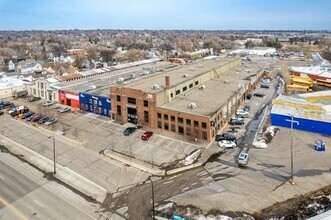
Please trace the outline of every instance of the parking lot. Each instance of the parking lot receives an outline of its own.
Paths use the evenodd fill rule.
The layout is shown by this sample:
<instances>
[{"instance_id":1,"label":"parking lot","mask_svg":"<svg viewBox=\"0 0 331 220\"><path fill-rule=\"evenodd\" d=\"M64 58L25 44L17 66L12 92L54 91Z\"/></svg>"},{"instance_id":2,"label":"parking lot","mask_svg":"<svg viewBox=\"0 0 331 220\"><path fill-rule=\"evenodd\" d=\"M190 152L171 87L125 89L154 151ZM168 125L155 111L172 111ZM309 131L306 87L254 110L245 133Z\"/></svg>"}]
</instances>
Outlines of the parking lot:
<instances>
[{"instance_id":1,"label":"parking lot","mask_svg":"<svg viewBox=\"0 0 331 220\"><path fill-rule=\"evenodd\" d=\"M149 140L145 141L141 140L141 135L146 131L139 129L129 136L124 136L123 132L128 125L124 126L114 123L108 118L93 114L72 109L70 112L60 113L60 109L64 106L57 104L46 107L43 106L43 101L39 100L34 102L30 102L26 99L18 99L13 101L15 105L23 105L28 106L30 110L36 113L40 113L44 116L48 116L56 118L57 122L49 126L42 125L38 125L35 123L28 123L33 126L37 126L40 130L46 129L61 135L65 138L72 140L87 148L97 152L101 152L106 149L110 149L115 151L138 159L159 166L168 164L184 158L197 149L204 147L203 143L199 145L195 143L191 143L168 137L155 133Z\"/></svg>"}]
</instances>

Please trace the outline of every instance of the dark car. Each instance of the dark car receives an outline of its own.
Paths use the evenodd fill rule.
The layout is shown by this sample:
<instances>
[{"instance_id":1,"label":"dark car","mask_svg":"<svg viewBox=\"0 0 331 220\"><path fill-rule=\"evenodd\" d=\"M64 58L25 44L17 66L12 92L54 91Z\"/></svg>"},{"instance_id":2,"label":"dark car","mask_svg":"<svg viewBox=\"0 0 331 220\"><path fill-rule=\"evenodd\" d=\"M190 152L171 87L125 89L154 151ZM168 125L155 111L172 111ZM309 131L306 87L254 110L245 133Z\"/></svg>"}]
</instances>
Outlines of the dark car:
<instances>
[{"instance_id":1,"label":"dark car","mask_svg":"<svg viewBox=\"0 0 331 220\"><path fill-rule=\"evenodd\" d=\"M153 132L151 131L146 131L141 137L142 140L148 140L153 134Z\"/></svg>"},{"instance_id":2,"label":"dark car","mask_svg":"<svg viewBox=\"0 0 331 220\"><path fill-rule=\"evenodd\" d=\"M134 132L136 131L136 127L129 127L125 129L123 133L125 136L129 136L130 135Z\"/></svg>"},{"instance_id":3,"label":"dark car","mask_svg":"<svg viewBox=\"0 0 331 220\"><path fill-rule=\"evenodd\" d=\"M39 97L30 96L29 98L28 96L28 101L31 102L32 102L42 99Z\"/></svg>"},{"instance_id":4,"label":"dark car","mask_svg":"<svg viewBox=\"0 0 331 220\"><path fill-rule=\"evenodd\" d=\"M249 106L251 105L245 105L243 109L245 111L249 112L251 107Z\"/></svg>"},{"instance_id":5,"label":"dark car","mask_svg":"<svg viewBox=\"0 0 331 220\"><path fill-rule=\"evenodd\" d=\"M6 101L5 102L1 102L0 104L0 108L5 109L6 108L10 108L14 107L14 104L10 102Z\"/></svg>"},{"instance_id":6,"label":"dark car","mask_svg":"<svg viewBox=\"0 0 331 220\"><path fill-rule=\"evenodd\" d=\"M244 125L244 121L236 119L231 119L229 122L230 125Z\"/></svg>"},{"instance_id":7,"label":"dark car","mask_svg":"<svg viewBox=\"0 0 331 220\"><path fill-rule=\"evenodd\" d=\"M266 96L262 93L254 93L254 96L259 97L263 97Z\"/></svg>"},{"instance_id":8,"label":"dark car","mask_svg":"<svg viewBox=\"0 0 331 220\"><path fill-rule=\"evenodd\" d=\"M237 140L235 136L231 134L227 133L223 133L223 134L216 135L215 139L216 141L227 140L232 141L236 143Z\"/></svg>"},{"instance_id":9,"label":"dark car","mask_svg":"<svg viewBox=\"0 0 331 220\"><path fill-rule=\"evenodd\" d=\"M28 112L23 114L22 118L20 119L26 119L35 114L35 112L31 111Z\"/></svg>"},{"instance_id":10,"label":"dark car","mask_svg":"<svg viewBox=\"0 0 331 220\"><path fill-rule=\"evenodd\" d=\"M252 94L247 94L246 98L249 100L252 98Z\"/></svg>"},{"instance_id":11,"label":"dark car","mask_svg":"<svg viewBox=\"0 0 331 220\"><path fill-rule=\"evenodd\" d=\"M44 125L48 126L53 124L57 122L57 119L53 118L49 118L44 124Z\"/></svg>"},{"instance_id":12,"label":"dark car","mask_svg":"<svg viewBox=\"0 0 331 220\"><path fill-rule=\"evenodd\" d=\"M45 117L44 117L38 120L37 123L39 124L43 124L51 118L47 116Z\"/></svg>"}]
</instances>

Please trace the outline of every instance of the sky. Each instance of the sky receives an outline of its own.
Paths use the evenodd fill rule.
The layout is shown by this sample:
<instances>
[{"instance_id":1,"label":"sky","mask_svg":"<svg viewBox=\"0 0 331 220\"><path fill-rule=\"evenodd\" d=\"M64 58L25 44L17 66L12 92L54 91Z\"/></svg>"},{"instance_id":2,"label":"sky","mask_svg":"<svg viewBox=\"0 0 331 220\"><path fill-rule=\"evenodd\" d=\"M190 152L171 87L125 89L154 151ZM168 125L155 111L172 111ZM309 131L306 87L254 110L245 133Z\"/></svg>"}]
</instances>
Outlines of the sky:
<instances>
[{"instance_id":1,"label":"sky","mask_svg":"<svg viewBox=\"0 0 331 220\"><path fill-rule=\"evenodd\" d=\"M162 30L184 29L189 30L331 30L331 0L116 0L4 0L0 0L0 30L41 30L74 29L124 29L141 30L145 29Z\"/></svg>"}]
</instances>

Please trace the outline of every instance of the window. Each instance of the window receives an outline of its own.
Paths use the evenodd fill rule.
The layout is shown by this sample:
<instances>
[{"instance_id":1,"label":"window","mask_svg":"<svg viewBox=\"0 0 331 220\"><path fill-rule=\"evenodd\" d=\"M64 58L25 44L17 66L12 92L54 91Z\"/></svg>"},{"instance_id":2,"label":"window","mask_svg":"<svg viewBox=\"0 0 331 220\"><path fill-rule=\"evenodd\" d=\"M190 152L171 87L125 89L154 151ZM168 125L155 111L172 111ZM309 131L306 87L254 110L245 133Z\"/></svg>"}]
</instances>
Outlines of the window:
<instances>
[{"instance_id":1,"label":"window","mask_svg":"<svg viewBox=\"0 0 331 220\"><path fill-rule=\"evenodd\" d=\"M101 107L102 103L99 99L99 104Z\"/></svg>"},{"instance_id":2,"label":"window","mask_svg":"<svg viewBox=\"0 0 331 220\"><path fill-rule=\"evenodd\" d=\"M203 128L207 128L207 124L204 122L203 121L201 125L202 127Z\"/></svg>"},{"instance_id":3,"label":"window","mask_svg":"<svg viewBox=\"0 0 331 220\"><path fill-rule=\"evenodd\" d=\"M171 93L171 98L173 98L173 93Z\"/></svg>"},{"instance_id":4,"label":"window","mask_svg":"<svg viewBox=\"0 0 331 220\"><path fill-rule=\"evenodd\" d=\"M180 90L176 90L176 95L179 95L180 94Z\"/></svg>"},{"instance_id":5,"label":"window","mask_svg":"<svg viewBox=\"0 0 331 220\"><path fill-rule=\"evenodd\" d=\"M117 114L120 115L121 115L121 106L119 105L117 105Z\"/></svg>"},{"instance_id":6,"label":"window","mask_svg":"<svg viewBox=\"0 0 331 220\"><path fill-rule=\"evenodd\" d=\"M175 116L171 116L171 121L174 122L175 122Z\"/></svg>"},{"instance_id":7,"label":"window","mask_svg":"<svg viewBox=\"0 0 331 220\"><path fill-rule=\"evenodd\" d=\"M202 138L206 140L207 140L207 132L206 131L202 131Z\"/></svg>"},{"instance_id":8,"label":"window","mask_svg":"<svg viewBox=\"0 0 331 220\"><path fill-rule=\"evenodd\" d=\"M191 135L191 128L190 127L186 127L186 135Z\"/></svg>"},{"instance_id":9,"label":"window","mask_svg":"<svg viewBox=\"0 0 331 220\"><path fill-rule=\"evenodd\" d=\"M128 101L126 101L130 104L132 104L136 105L136 99L134 98L128 97Z\"/></svg>"},{"instance_id":10,"label":"window","mask_svg":"<svg viewBox=\"0 0 331 220\"><path fill-rule=\"evenodd\" d=\"M144 111L144 120L145 122L149 122L149 112L148 111Z\"/></svg>"},{"instance_id":11,"label":"window","mask_svg":"<svg viewBox=\"0 0 331 220\"><path fill-rule=\"evenodd\" d=\"M104 109L104 115L107 115L107 109Z\"/></svg>"},{"instance_id":12,"label":"window","mask_svg":"<svg viewBox=\"0 0 331 220\"><path fill-rule=\"evenodd\" d=\"M40 83L40 88L43 89L44 87L44 85L41 81Z\"/></svg>"},{"instance_id":13,"label":"window","mask_svg":"<svg viewBox=\"0 0 331 220\"><path fill-rule=\"evenodd\" d=\"M182 123L181 124L183 123L183 118L179 117L178 118L178 123Z\"/></svg>"},{"instance_id":14,"label":"window","mask_svg":"<svg viewBox=\"0 0 331 220\"><path fill-rule=\"evenodd\" d=\"M178 126L178 133L182 135L184 134L184 128L180 126Z\"/></svg>"},{"instance_id":15,"label":"window","mask_svg":"<svg viewBox=\"0 0 331 220\"><path fill-rule=\"evenodd\" d=\"M162 118L162 114L161 113L157 113L157 118L160 119Z\"/></svg>"},{"instance_id":16,"label":"window","mask_svg":"<svg viewBox=\"0 0 331 220\"><path fill-rule=\"evenodd\" d=\"M199 122L198 121L194 121L194 126L197 127L199 126Z\"/></svg>"},{"instance_id":17,"label":"window","mask_svg":"<svg viewBox=\"0 0 331 220\"><path fill-rule=\"evenodd\" d=\"M189 86L189 88L193 88L193 84L192 82Z\"/></svg>"},{"instance_id":18,"label":"window","mask_svg":"<svg viewBox=\"0 0 331 220\"><path fill-rule=\"evenodd\" d=\"M175 125L171 124L171 131L176 132Z\"/></svg>"},{"instance_id":19,"label":"window","mask_svg":"<svg viewBox=\"0 0 331 220\"><path fill-rule=\"evenodd\" d=\"M121 96L117 95L117 96L116 98L119 103L121 100Z\"/></svg>"},{"instance_id":20,"label":"window","mask_svg":"<svg viewBox=\"0 0 331 220\"><path fill-rule=\"evenodd\" d=\"M158 121L158 128L162 128L162 122L160 121Z\"/></svg>"},{"instance_id":21,"label":"window","mask_svg":"<svg viewBox=\"0 0 331 220\"><path fill-rule=\"evenodd\" d=\"M36 95L36 89L33 89L33 95Z\"/></svg>"},{"instance_id":22,"label":"window","mask_svg":"<svg viewBox=\"0 0 331 220\"><path fill-rule=\"evenodd\" d=\"M164 123L164 128L165 130L169 130L169 126L168 123Z\"/></svg>"},{"instance_id":23,"label":"window","mask_svg":"<svg viewBox=\"0 0 331 220\"><path fill-rule=\"evenodd\" d=\"M187 86L186 85L183 89L183 92L187 90Z\"/></svg>"},{"instance_id":24,"label":"window","mask_svg":"<svg viewBox=\"0 0 331 220\"><path fill-rule=\"evenodd\" d=\"M89 99L89 103L92 104L92 99Z\"/></svg>"},{"instance_id":25,"label":"window","mask_svg":"<svg viewBox=\"0 0 331 220\"><path fill-rule=\"evenodd\" d=\"M97 105L98 101L99 100L93 100L93 104L96 105Z\"/></svg>"},{"instance_id":26,"label":"window","mask_svg":"<svg viewBox=\"0 0 331 220\"><path fill-rule=\"evenodd\" d=\"M168 115L166 114L164 114L164 120L168 120Z\"/></svg>"},{"instance_id":27,"label":"window","mask_svg":"<svg viewBox=\"0 0 331 220\"><path fill-rule=\"evenodd\" d=\"M148 107L148 101L146 100L144 100L144 107Z\"/></svg>"},{"instance_id":28,"label":"window","mask_svg":"<svg viewBox=\"0 0 331 220\"><path fill-rule=\"evenodd\" d=\"M191 120L190 119L186 119L186 125L191 125Z\"/></svg>"},{"instance_id":29,"label":"window","mask_svg":"<svg viewBox=\"0 0 331 220\"><path fill-rule=\"evenodd\" d=\"M195 85L198 85L200 83L197 81L196 80Z\"/></svg>"}]
</instances>

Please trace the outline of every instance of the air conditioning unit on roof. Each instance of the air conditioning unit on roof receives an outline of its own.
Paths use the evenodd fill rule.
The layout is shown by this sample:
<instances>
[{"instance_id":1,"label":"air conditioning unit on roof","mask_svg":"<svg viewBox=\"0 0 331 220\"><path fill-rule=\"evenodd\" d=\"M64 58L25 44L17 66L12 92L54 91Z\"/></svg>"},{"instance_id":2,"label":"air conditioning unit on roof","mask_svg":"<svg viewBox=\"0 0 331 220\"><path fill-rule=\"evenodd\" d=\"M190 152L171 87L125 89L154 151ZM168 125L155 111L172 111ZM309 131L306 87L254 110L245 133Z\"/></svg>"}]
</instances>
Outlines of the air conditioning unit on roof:
<instances>
[{"instance_id":1,"label":"air conditioning unit on roof","mask_svg":"<svg viewBox=\"0 0 331 220\"><path fill-rule=\"evenodd\" d=\"M152 90L158 90L160 88L158 84L155 84L152 86Z\"/></svg>"},{"instance_id":2,"label":"air conditioning unit on roof","mask_svg":"<svg viewBox=\"0 0 331 220\"><path fill-rule=\"evenodd\" d=\"M182 75L183 78L187 78L188 76L188 74L186 73Z\"/></svg>"},{"instance_id":3,"label":"air conditioning unit on roof","mask_svg":"<svg viewBox=\"0 0 331 220\"><path fill-rule=\"evenodd\" d=\"M191 102L188 106L189 109L193 109L197 108L197 104L193 102L192 104Z\"/></svg>"},{"instance_id":4,"label":"air conditioning unit on roof","mask_svg":"<svg viewBox=\"0 0 331 220\"><path fill-rule=\"evenodd\" d=\"M204 84L199 87L200 90L204 90L206 87Z\"/></svg>"}]
</instances>

